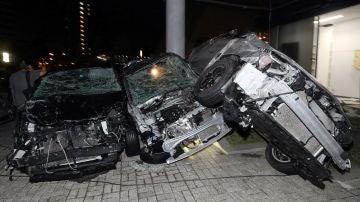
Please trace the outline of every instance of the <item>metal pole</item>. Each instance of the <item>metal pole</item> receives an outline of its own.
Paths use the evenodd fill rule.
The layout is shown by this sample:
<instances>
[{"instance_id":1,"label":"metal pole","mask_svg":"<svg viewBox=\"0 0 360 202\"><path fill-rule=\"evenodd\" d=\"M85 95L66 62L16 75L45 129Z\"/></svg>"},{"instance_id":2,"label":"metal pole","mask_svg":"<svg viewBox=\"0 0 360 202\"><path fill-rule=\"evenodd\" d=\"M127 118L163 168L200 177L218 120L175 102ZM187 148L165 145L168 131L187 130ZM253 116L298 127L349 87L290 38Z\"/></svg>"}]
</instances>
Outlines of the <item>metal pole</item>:
<instances>
[{"instance_id":1,"label":"metal pole","mask_svg":"<svg viewBox=\"0 0 360 202\"><path fill-rule=\"evenodd\" d=\"M185 0L166 0L166 52L170 52L175 53L181 56L181 57L185 57Z\"/></svg>"}]
</instances>

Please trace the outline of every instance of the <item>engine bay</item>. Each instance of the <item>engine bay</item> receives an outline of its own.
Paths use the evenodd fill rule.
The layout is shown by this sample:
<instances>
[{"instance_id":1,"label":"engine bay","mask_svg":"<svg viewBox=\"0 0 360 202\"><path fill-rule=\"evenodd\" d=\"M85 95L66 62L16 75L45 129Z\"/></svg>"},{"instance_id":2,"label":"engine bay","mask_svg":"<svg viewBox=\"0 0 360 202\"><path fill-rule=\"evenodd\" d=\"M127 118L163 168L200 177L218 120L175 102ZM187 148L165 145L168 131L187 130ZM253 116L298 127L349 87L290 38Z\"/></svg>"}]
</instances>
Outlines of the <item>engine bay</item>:
<instances>
[{"instance_id":1,"label":"engine bay","mask_svg":"<svg viewBox=\"0 0 360 202\"><path fill-rule=\"evenodd\" d=\"M138 129L142 133L141 137L146 146L150 147L160 141L162 142L162 150L169 153L171 157L167 161L168 164L184 158L200 150L219 139L228 133L230 130L224 123L220 109L206 108L196 101L192 93L192 88L170 92L164 96L158 96L139 106L129 106L130 113L136 121Z\"/></svg>"}]
</instances>

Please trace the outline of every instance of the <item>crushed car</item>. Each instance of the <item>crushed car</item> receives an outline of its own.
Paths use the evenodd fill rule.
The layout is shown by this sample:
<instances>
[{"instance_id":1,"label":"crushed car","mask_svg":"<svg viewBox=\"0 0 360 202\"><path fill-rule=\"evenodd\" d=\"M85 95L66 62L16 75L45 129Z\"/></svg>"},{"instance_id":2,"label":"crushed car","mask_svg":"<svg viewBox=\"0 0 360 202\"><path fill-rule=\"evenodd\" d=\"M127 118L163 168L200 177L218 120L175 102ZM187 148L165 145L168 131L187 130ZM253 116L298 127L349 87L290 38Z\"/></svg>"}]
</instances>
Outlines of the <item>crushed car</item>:
<instances>
[{"instance_id":1,"label":"crushed car","mask_svg":"<svg viewBox=\"0 0 360 202\"><path fill-rule=\"evenodd\" d=\"M26 102L25 110L21 115L15 134L14 151L8 155L7 160L10 171L18 169L28 174L31 182L59 180L78 178L87 175L113 169L118 161L120 153L125 150L128 155L137 155L139 151L139 145L138 136L126 113L126 100L125 93L119 82L115 69L109 66L78 66L49 72L44 77L37 81L35 91L31 99Z\"/></svg>"},{"instance_id":2,"label":"crushed car","mask_svg":"<svg viewBox=\"0 0 360 202\"><path fill-rule=\"evenodd\" d=\"M123 75L124 88L126 89L128 100L128 111L134 121L136 127L144 146L140 152L140 158L147 163L172 163L185 158L203 149L212 144L230 132L231 128L226 125L220 108L209 108L200 104L195 98L193 88L198 76L191 68L188 62L174 54L167 54L156 58L132 64L125 68Z\"/></svg>"},{"instance_id":3,"label":"crushed car","mask_svg":"<svg viewBox=\"0 0 360 202\"><path fill-rule=\"evenodd\" d=\"M349 170L351 166L349 155L346 150L350 148L352 143L352 137L351 126L338 100L312 76L293 60L264 42L258 39L254 33L240 34L235 30L214 38L204 43L193 51L189 58L192 67L200 76L194 86L194 95L201 104L208 107L222 106L224 119L232 122L242 127L253 127L268 143L265 153L266 158L270 165L280 172L287 174L298 174L319 187L324 187L323 181L332 179L328 167L332 162L341 171Z\"/></svg>"}]
</instances>

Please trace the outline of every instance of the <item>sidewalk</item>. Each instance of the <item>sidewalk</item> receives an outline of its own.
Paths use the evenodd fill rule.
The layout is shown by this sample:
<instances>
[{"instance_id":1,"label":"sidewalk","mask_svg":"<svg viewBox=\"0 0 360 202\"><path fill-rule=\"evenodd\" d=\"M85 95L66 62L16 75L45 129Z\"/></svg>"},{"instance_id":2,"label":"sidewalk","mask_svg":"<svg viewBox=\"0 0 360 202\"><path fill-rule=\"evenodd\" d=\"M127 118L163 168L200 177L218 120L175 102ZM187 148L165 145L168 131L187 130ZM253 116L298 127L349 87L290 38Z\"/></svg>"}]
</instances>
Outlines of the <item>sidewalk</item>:
<instances>
[{"instance_id":1,"label":"sidewalk","mask_svg":"<svg viewBox=\"0 0 360 202\"><path fill-rule=\"evenodd\" d=\"M298 176L285 176L271 168L264 158L264 153L262 149L252 150L225 155L216 147L211 147L185 160L169 165L150 165L137 163L138 157L128 158L123 155L122 161L117 164L117 168L87 181L80 183L73 181L45 182L30 184L27 177L14 177L14 181L9 181L7 177L0 177L0 201L270 201L327 201L331 200L344 201L360 201L360 170L357 166L349 173L342 175L333 170L335 181L326 183L326 188L322 190L314 186L309 182ZM0 126L0 140L1 144L10 142L5 136L9 133L3 130L12 125ZM0 161L0 174L6 175L4 168L5 162ZM0 148L0 156L9 151L5 148ZM25 175L16 171L15 175Z\"/></svg>"}]
</instances>

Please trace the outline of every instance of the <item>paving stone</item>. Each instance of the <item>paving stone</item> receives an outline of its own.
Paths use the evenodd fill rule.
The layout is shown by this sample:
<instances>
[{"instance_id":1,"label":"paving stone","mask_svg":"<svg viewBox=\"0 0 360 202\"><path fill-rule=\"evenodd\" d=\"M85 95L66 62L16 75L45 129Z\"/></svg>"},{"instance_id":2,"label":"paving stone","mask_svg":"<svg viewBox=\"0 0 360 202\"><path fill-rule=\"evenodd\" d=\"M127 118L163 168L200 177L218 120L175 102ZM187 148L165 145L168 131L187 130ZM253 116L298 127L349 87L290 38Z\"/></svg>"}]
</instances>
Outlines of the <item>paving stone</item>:
<instances>
[{"instance_id":1,"label":"paving stone","mask_svg":"<svg viewBox=\"0 0 360 202\"><path fill-rule=\"evenodd\" d=\"M90 180L81 183L70 181L29 183L27 178L16 178L10 183L6 177L0 177L0 201L121 201L249 201L360 201L360 176L356 179L352 179L347 182L354 188L345 189L338 183L327 182L324 190L320 189L298 176L280 176L282 174L271 168L264 158L263 154L252 157L241 155L222 155L216 148L210 147L192 157L170 165L155 166L144 164L140 165L135 162L139 157L128 158L122 155L122 161L117 164L117 169L100 175ZM277 176L258 177L265 174ZM21 172L15 171L15 175L23 175ZM6 174L5 170L0 170L0 173ZM0 161L0 166L6 164Z\"/></svg>"}]
</instances>

